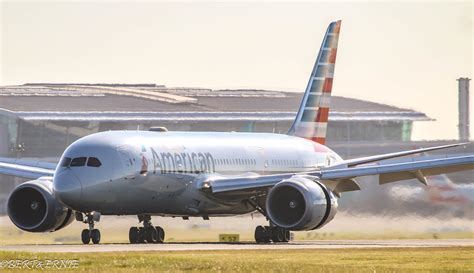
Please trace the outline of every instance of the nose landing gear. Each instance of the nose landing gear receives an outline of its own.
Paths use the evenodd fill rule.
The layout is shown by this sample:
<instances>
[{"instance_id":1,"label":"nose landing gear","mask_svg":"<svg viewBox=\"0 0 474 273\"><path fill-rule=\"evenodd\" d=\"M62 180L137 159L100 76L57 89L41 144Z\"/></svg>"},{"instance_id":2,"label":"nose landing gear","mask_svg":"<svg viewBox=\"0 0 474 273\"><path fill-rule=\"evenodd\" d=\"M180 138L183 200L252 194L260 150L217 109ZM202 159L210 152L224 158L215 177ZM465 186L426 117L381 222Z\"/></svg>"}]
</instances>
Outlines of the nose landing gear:
<instances>
[{"instance_id":1,"label":"nose landing gear","mask_svg":"<svg viewBox=\"0 0 474 273\"><path fill-rule=\"evenodd\" d=\"M100 213L94 212L90 212L92 213L86 213L86 218L85 220L81 212L80 214L76 213L76 219L83 222L88 224L88 229L83 229L81 235L81 239L83 244L89 244L91 240L93 244L98 244L100 243L101 235L99 230L94 228L94 221L99 221L100 219Z\"/></svg>"},{"instance_id":2,"label":"nose landing gear","mask_svg":"<svg viewBox=\"0 0 474 273\"><path fill-rule=\"evenodd\" d=\"M163 243L165 235L163 228L159 226L153 226L151 222L151 216L147 215L138 215L139 222L143 222L144 227L131 227L129 231L129 239L130 243L134 244L139 243Z\"/></svg>"}]
</instances>

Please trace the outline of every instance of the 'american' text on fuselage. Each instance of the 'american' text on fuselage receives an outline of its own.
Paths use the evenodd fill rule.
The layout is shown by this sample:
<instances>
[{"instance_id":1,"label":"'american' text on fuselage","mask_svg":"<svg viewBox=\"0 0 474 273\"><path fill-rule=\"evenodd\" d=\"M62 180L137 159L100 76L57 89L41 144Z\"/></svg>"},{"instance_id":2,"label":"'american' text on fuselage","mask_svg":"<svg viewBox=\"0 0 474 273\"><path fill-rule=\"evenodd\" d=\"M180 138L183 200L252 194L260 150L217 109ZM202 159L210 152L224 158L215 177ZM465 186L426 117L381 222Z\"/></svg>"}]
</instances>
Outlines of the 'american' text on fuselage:
<instances>
[{"instance_id":1,"label":"'american' text on fuselage","mask_svg":"<svg viewBox=\"0 0 474 273\"><path fill-rule=\"evenodd\" d=\"M153 157L153 173L159 172L164 173L211 173L215 172L215 168L214 159L211 153L208 152L204 153L197 152L187 153L182 152L178 153L165 152L157 153L152 147L151 150Z\"/></svg>"}]
</instances>

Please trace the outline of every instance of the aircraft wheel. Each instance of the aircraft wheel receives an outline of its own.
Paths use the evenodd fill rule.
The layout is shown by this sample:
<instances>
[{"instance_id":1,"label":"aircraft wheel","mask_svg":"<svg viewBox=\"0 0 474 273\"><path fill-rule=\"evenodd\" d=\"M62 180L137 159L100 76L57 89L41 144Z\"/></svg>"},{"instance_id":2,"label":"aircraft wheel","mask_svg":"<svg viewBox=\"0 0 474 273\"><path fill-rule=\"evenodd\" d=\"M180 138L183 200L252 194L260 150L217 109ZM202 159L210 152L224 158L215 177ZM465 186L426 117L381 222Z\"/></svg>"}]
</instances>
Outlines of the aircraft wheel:
<instances>
[{"instance_id":1,"label":"aircraft wheel","mask_svg":"<svg viewBox=\"0 0 474 273\"><path fill-rule=\"evenodd\" d=\"M255 241L258 243L266 243L270 242L270 236L269 229L266 228L268 227L258 226L257 226L255 230Z\"/></svg>"},{"instance_id":2,"label":"aircraft wheel","mask_svg":"<svg viewBox=\"0 0 474 273\"><path fill-rule=\"evenodd\" d=\"M149 243L156 243L158 240L158 233L155 227L152 226L150 227L145 228L146 232L145 231L146 238L146 242Z\"/></svg>"},{"instance_id":3,"label":"aircraft wheel","mask_svg":"<svg viewBox=\"0 0 474 273\"><path fill-rule=\"evenodd\" d=\"M129 231L129 240L131 244L134 244L138 243L139 237L139 231L137 227L131 227Z\"/></svg>"},{"instance_id":4,"label":"aircraft wheel","mask_svg":"<svg viewBox=\"0 0 474 273\"><path fill-rule=\"evenodd\" d=\"M157 239L156 243L163 243L164 241L165 236L165 232L163 228L159 226L156 226L155 228L157 232Z\"/></svg>"},{"instance_id":5,"label":"aircraft wheel","mask_svg":"<svg viewBox=\"0 0 474 273\"><path fill-rule=\"evenodd\" d=\"M138 234L138 243L145 243L145 234L146 236L145 228L143 227L139 227L138 230L139 231Z\"/></svg>"},{"instance_id":6,"label":"aircraft wheel","mask_svg":"<svg viewBox=\"0 0 474 273\"><path fill-rule=\"evenodd\" d=\"M269 226L264 226L265 231L264 240L265 243L270 243L271 239L271 227Z\"/></svg>"},{"instance_id":7,"label":"aircraft wheel","mask_svg":"<svg viewBox=\"0 0 474 273\"><path fill-rule=\"evenodd\" d=\"M290 230L286 229L282 229L283 231L283 241L281 242L288 242L290 241L291 233L290 235Z\"/></svg>"},{"instance_id":8,"label":"aircraft wheel","mask_svg":"<svg viewBox=\"0 0 474 273\"><path fill-rule=\"evenodd\" d=\"M270 230L271 236L271 240L276 243L277 242L282 242L284 238L283 237L284 235L282 231L283 231L283 229L279 227L271 227Z\"/></svg>"},{"instance_id":9,"label":"aircraft wheel","mask_svg":"<svg viewBox=\"0 0 474 273\"><path fill-rule=\"evenodd\" d=\"M287 236L286 235L287 231L289 234L289 231L287 229L279 227L277 230L279 242L288 242L288 240L286 240Z\"/></svg>"},{"instance_id":10,"label":"aircraft wheel","mask_svg":"<svg viewBox=\"0 0 474 273\"><path fill-rule=\"evenodd\" d=\"M83 229L81 235L81 239L83 244L89 244L91 238L91 234L89 230L90 229Z\"/></svg>"},{"instance_id":11,"label":"aircraft wheel","mask_svg":"<svg viewBox=\"0 0 474 273\"><path fill-rule=\"evenodd\" d=\"M90 237L92 240L93 244L99 244L101 237L100 231L97 229L93 229L90 233Z\"/></svg>"}]
</instances>

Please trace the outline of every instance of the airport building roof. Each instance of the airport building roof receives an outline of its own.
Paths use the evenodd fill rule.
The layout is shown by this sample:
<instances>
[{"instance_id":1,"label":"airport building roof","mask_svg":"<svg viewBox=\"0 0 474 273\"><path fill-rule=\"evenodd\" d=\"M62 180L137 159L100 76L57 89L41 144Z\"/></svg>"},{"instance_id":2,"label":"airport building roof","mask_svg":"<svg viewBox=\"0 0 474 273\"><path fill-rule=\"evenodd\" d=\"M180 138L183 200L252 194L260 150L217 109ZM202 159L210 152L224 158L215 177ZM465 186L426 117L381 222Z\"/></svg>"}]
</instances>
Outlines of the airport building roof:
<instances>
[{"instance_id":1,"label":"airport building roof","mask_svg":"<svg viewBox=\"0 0 474 273\"><path fill-rule=\"evenodd\" d=\"M0 86L0 115L12 116L27 120L79 120L118 121L197 120L273 120L277 121L294 119L303 93L260 90L239 89L235 90L214 90L203 88L170 88L163 85L147 84L50 84L43 83L12 86ZM424 113L392 106L357 99L333 96L331 104L330 120L408 120L412 121L431 120Z\"/></svg>"}]
</instances>

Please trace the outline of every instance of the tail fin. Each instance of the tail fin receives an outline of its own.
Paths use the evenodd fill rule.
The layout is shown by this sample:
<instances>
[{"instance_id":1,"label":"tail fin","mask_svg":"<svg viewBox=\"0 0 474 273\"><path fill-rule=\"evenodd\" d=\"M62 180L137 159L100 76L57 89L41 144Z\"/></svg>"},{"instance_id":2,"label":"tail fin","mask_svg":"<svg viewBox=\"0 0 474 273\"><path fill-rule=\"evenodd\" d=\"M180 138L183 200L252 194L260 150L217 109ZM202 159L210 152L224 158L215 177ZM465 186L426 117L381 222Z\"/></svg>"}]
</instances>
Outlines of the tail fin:
<instances>
[{"instance_id":1,"label":"tail fin","mask_svg":"<svg viewBox=\"0 0 474 273\"><path fill-rule=\"evenodd\" d=\"M341 25L341 20L329 24L307 86L298 112L296 118L287 134L306 138L312 140L321 144L325 143L329 110L330 101L337 50L339 34Z\"/></svg>"}]
</instances>

